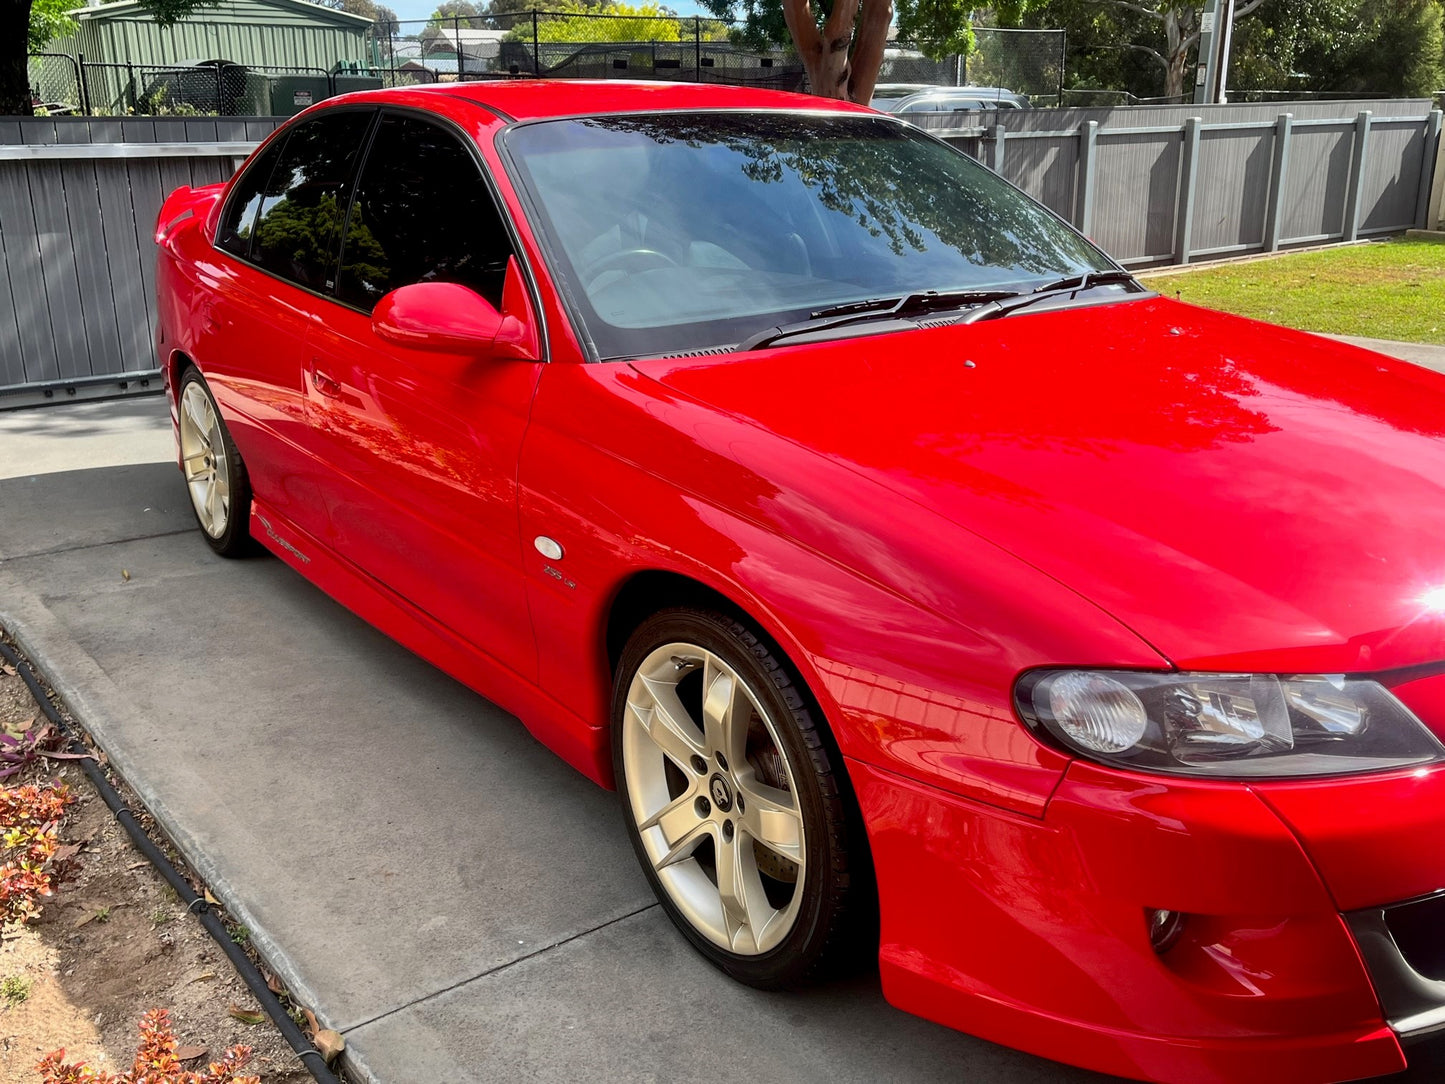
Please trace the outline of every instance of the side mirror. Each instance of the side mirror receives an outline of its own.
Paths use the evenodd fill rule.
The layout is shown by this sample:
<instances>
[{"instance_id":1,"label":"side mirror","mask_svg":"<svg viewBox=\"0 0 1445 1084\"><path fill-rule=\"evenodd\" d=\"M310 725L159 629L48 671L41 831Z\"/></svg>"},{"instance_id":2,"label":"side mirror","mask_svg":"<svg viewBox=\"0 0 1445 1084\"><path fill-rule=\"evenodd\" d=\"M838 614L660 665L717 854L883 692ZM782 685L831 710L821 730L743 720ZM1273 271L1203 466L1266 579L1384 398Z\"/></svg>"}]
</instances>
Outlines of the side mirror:
<instances>
[{"instance_id":1,"label":"side mirror","mask_svg":"<svg viewBox=\"0 0 1445 1084\"><path fill-rule=\"evenodd\" d=\"M490 359L537 360L539 355L532 307L515 256L509 259L504 286L502 311L468 287L453 283L423 282L403 286L383 296L372 312L372 326L379 339L396 345L424 351L470 355Z\"/></svg>"}]
</instances>

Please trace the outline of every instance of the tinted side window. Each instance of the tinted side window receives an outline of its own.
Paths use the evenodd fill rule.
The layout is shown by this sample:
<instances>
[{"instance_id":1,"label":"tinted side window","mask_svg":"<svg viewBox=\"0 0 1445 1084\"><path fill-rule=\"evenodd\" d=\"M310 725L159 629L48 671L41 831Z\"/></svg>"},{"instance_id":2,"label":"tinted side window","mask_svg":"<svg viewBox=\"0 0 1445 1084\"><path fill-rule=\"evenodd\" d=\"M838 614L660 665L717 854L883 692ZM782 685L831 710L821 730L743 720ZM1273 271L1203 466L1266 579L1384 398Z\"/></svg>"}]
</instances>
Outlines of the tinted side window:
<instances>
[{"instance_id":1,"label":"tinted side window","mask_svg":"<svg viewBox=\"0 0 1445 1084\"><path fill-rule=\"evenodd\" d=\"M284 148L287 137L283 135L272 143L263 154L257 157L233 188L218 229L215 243L219 247L238 256L249 257L251 240L257 211L262 198L262 193Z\"/></svg>"},{"instance_id":2,"label":"tinted side window","mask_svg":"<svg viewBox=\"0 0 1445 1084\"><path fill-rule=\"evenodd\" d=\"M362 171L350 217L338 285L338 298L369 311L386 292L419 281L451 282L468 286L499 307L508 256L513 250L487 186L473 158L454 135L439 127L410 117L384 116Z\"/></svg>"},{"instance_id":3,"label":"tinted side window","mask_svg":"<svg viewBox=\"0 0 1445 1084\"><path fill-rule=\"evenodd\" d=\"M313 289L328 291L333 283L348 195L347 182L372 115L368 112L344 111L322 115L300 124L291 133L276 166L262 192L251 253L252 260L270 272Z\"/></svg>"}]
</instances>

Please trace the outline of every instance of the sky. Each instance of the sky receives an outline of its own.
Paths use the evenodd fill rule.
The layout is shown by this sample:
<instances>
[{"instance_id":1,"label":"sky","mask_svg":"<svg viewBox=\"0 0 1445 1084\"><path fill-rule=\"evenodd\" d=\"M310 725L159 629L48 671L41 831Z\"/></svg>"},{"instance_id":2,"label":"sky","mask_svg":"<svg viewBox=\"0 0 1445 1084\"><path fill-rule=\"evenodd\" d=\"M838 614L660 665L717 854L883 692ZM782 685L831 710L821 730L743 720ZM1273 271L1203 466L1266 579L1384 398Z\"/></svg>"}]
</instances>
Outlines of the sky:
<instances>
[{"instance_id":1,"label":"sky","mask_svg":"<svg viewBox=\"0 0 1445 1084\"><path fill-rule=\"evenodd\" d=\"M437 0L381 0L396 12L400 20L426 20L437 7ZM663 0L661 5L669 8L681 16L692 16L706 13L698 3L685 0ZM545 10L548 6L543 2L539 2L537 6L539 10Z\"/></svg>"}]
</instances>

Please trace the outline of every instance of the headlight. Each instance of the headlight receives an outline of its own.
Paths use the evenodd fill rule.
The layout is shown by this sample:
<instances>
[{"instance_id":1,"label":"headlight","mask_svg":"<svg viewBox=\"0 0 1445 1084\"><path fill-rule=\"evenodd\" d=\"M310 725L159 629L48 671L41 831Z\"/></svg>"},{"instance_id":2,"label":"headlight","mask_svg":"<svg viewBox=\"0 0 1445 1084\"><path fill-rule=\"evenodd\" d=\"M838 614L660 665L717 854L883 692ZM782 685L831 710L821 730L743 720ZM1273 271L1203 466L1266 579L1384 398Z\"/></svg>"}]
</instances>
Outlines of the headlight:
<instances>
[{"instance_id":1,"label":"headlight","mask_svg":"<svg viewBox=\"0 0 1445 1084\"><path fill-rule=\"evenodd\" d=\"M1014 693L1023 720L1073 752L1109 764L1142 770L1203 776L1244 778L1336 775L1414 766L1445 759L1445 746L1390 692L1374 681L1334 676L1297 676L1073 670L1031 671L1021 677Z\"/></svg>"}]
</instances>

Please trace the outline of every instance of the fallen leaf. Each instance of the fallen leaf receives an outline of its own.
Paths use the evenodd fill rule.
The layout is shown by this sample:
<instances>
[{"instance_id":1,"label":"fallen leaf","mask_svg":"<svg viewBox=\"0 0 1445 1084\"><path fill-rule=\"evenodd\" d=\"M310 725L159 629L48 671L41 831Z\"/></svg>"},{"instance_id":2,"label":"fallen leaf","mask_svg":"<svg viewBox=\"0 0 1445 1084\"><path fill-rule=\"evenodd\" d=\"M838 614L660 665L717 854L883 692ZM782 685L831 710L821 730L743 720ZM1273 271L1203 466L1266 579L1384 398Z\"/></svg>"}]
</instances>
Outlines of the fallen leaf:
<instances>
[{"instance_id":1,"label":"fallen leaf","mask_svg":"<svg viewBox=\"0 0 1445 1084\"><path fill-rule=\"evenodd\" d=\"M140 861L126 866L127 871L132 871L146 867L151 864L147 861Z\"/></svg>"},{"instance_id":2,"label":"fallen leaf","mask_svg":"<svg viewBox=\"0 0 1445 1084\"><path fill-rule=\"evenodd\" d=\"M307 1022L307 1030L313 1034L319 1030L321 1030L317 1019L313 1012L306 1008L302 1008L302 1012Z\"/></svg>"},{"instance_id":3,"label":"fallen leaf","mask_svg":"<svg viewBox=\"0 0 1445 1084\"><path fill-rule=\"evenodd\" d=\"M315 1046L325 1061L329 1064L335 1060L345 1048L345 1041L343 1036L334 1030L323 1029L316 1032L312 1038Z\"/></svg>"},{"instance_id":4,"label":"fallen leaf","mask_svg":"<svg viewBox=\"0 0 1445 1084\"><path fill-rule=\"evenodd\" d=\"M268 989L279 996L283 995L287 992L284 984L274 975L268 971L263 972Z\"/></svg>"},{"instance_id":5,"label":"fallen leaf","mask_svg":"<svg viewBox=\"0 0 1445 1084\"><path fill-rule=\"evenodd\" d=\"M17 670L13 665L7 664L0 665L0 669L8 676L12 677L17 676Z\"/></svg>"},{"instance_id":6,"label":"fallen leaf","mask_svg":"<svg viewBox=\"0 0 1445 1084\"><path fill-rule=\"evenodd\" d=\"M65 861L77 854L82 848L83 844L79 843L72 843L59 846L55 851L51 859L51 863L57 863Z\"/></svg>"},{"instance_id":7,"label":"fallen leaf","mask_svg":"<svg viewBox=\"0 0 1445 1084\"><path fill-rule=\"evenodd\" d=\"M97 918L97 913L92 911L81 918L73 924L73 928L78 929L83 927Z\"/></svg>"},{"instance_id":8,"label":"fallen leaf","mask_svg":"<svg viewBox=\"0 0 1445 1084\"><path fill-rule=\"evenodd\" d=\"M16 722L7 727L13 732L18 732L22 733L30 730L36 721L34 717Z\"/></svg>"},{"instance_id":9,"label":"fallen leaf","mask_svg":"<svg viewBox=\"0 0 1445 1084\"><path fill-rule=\"evenodd\" d=\"M208 1051L207 1046L181 1046L176 1048L173 1052L174 1057L178 1060L183 1062L192 1060L204 1056Z\"/></svg>"},{"instance_id":10,"label":"fallen leaf","mask_svg":"<svg viewBox=\"0 0 1445 1084\"><path fill-rule=\"evenodd\" d=\"M121 573L123 580L128 581L132 578L129 570L122 568Z\"/></svg>"},{"instance_id":11,"label":"fallen leaf","mask_svg":"<svg viewBox=\"0 0 1445 1084\"><path fill-rule=\"evenodd\" d=\"M188 983L202 982L206 982L215 980L217 976L214 971L205 971L188 980Z\"/></svg>"},{"instance_id":12,"label":"fallen leaf","mask_svg":"<svg viewBox=\"0 0 1445 1084\"><path fill-rule=\"evenodd\" d=\"M203 896L206 903L216 906L221 906L219 901L212 895L208 888L203 888Z\"/></svg>"},{"instance_id":13,"label":"fallen leaf","mask_svg":"<svg viewBox=\"0 0 1445 1084\"><path fill-rule=\"evenodd\" d=\"M247 1009L230 1003L227 1008L228 1014L235 1019L249 1025L258 1025L264 1023L266 1019L265 1014L258 1010Z\"/></svg>"},{"instance_id":14,"label":"fallen leaf","mask_svg":"<svg viewBox=\"0 0 1445 1084\"><path fill-rule=\"evenodd\" d=\"M88 752L84 753L60 752L42 752L41 755L46 758L57 760L68 760L95 759L94 754ZM102 758L101 763L105 763Z\"/></svg>"}]
</instances>

